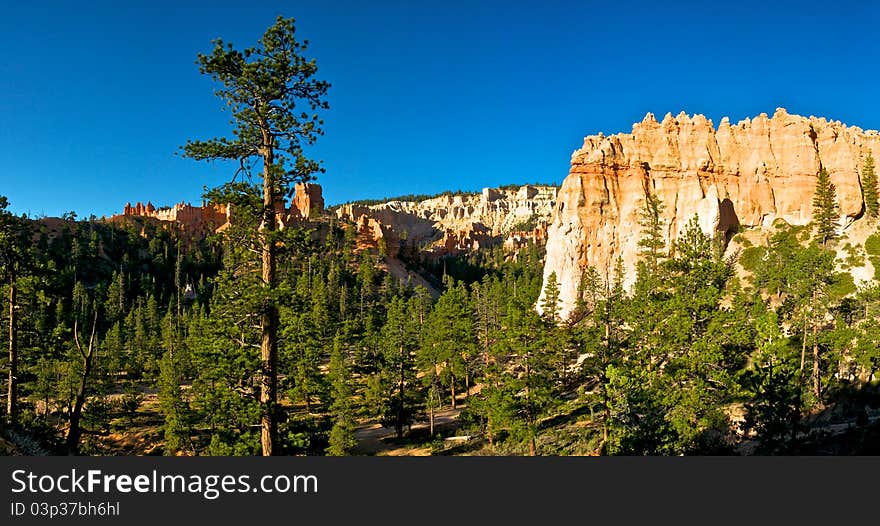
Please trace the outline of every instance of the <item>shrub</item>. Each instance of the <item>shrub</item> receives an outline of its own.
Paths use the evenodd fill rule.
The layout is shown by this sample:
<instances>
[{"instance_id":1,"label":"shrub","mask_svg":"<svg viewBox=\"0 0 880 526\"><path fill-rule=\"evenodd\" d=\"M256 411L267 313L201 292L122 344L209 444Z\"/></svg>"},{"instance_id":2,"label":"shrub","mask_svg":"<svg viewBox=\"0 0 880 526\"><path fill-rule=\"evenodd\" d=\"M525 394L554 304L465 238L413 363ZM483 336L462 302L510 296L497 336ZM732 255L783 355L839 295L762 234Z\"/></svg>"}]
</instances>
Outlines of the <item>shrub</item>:
<instances>
[{"instance_id":1,"label":"shrub","mask_svg":"<svg viewBox=\"0 0 880 526\"><path fill-rule=\"evenodd\" d=\"M843 273L838 275L838 276L829 288L829 292L832 297L842 298L856 291L856 289L852 275L847 273Z\"/></svg>"},{"instance_id":2,"label":"shrub","mask_svg":"<svg viewBox=\"0 0 880 526\"><path fill-rule=\"evenodd\" d=\"M869 255L876 256L880 256L880 233L875 233L870 236L866 239L865 246L865 250Z\"/></svg>"},{"instance_id":3,"label":"shrub","mask_svg":"<svg viewBox=\"0 0 880 526\"><path fill-rule=\"evenodd\" d=\"M766 253L766 247L761 247L751 246L746 248L741 252L739 260L740 264L745 270L754 271L758 268Z\"/></svg>"}]
</instances>

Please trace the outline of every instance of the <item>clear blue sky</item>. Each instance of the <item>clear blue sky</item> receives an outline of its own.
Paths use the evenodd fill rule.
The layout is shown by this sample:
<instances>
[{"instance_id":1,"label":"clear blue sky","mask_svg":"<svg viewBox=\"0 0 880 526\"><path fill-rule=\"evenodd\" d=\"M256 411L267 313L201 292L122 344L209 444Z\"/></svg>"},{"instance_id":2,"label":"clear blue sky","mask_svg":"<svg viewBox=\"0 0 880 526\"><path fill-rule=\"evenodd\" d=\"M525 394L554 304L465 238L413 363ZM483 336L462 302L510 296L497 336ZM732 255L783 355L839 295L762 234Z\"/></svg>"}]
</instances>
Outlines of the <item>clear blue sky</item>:
<instances>
[{"instance_id":1,"label":"clear blue sky","mask_svg":"<svg viewBox=\"0 0 880 526\"><path fill-rule=\"evenodd\" d=\"M872 129L880 128L880 40L877 36L880 8L870 2L727 2L671 3L667 2L455 1L217 1L201 3L163 2L50 2L7 2L0 14L0 192L9 197L14 211L57 216L70 209L82 216L118 213L126 201L149 200L160 206L184 200L199 202L203 186L221 183L235 167L199 163L173 155L184 140L226 134L228 116L194 63L197 51L209 51L211 38L220 37L241 47L252 45L278 14L296 17L298 37L310 39L321 76L332 83L325 135L311 153L324 161L328 172L320 178L328 202L539 181L561 181L567 173L570 154L588 133L627 131L647 113L704 113L716 123L727 114L733 121L784 106L792 113L820 115Z\"/></svg>"}]
</instances>

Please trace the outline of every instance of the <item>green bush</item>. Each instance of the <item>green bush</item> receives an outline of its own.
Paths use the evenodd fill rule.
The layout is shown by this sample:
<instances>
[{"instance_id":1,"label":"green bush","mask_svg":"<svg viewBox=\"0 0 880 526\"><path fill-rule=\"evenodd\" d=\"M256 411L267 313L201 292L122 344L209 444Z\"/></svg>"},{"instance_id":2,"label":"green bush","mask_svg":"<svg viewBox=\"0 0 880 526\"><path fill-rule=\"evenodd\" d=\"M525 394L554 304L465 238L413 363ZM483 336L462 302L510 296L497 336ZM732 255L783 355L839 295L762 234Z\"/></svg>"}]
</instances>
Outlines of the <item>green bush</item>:
<instances>
[{"instance_id":1,"label":"green bush","mask_svg":"<svg viewBox=\"0 0 880 526\"><path fill-rule=\"evenodd\" d=\"M753 244L750 240L746 238L741 234L736 234L731 240L739 244L744 248L749 248L753 246Z\"/></svg>"},{"instance_id":2,"label":"green bush","mask_svg":"<svg viewBox=\"0 0 880 526\"><path fill-rule=\"evenodd\" d=\"M865 265L864 254L860 245L857 244L853 246L848 243L844 248L848 255L845 259L845 265L848 267L860 267Z\"/></svg>"},{"instance_id":3,"label":"green bush","mask_svg":"<svg viewBox=\"0 0 880 526\"><path fill-rule=\"evenodd\" d=\"M880 256L869 256L869 260L874 268L874 279L880 281Z\"/></svg>"},{"instance_id":4,"label":"green bush","mask_svg":"<svg viewBox=\"0 0 880 526\"><path fill-rule=\"evenodd\" d=\"M847 273L843 273L838 275L838 276L829 288L829 292L832 297L841 298L855 292L856 289L852 275Z\"/></svg>"},{"instance_id":5,"label":"green bush","mask_svg":"<svg viewBox=\"0 0 880 526\"><path fill-rule=\"evenodd\" d=\"M743 268L749 271L753 271L757 269L766 254L766 247L761 247L751 246L744 249L740 255L739 262Z\"/></svg>"},{"instance_id":6,"label":"green bush","mask_svg":"<svg viewBox=\"0 0 880 526\"><path fill-rule=\"evenodd\" d=\"M880 256L880 234L876 233L870 236L866 239L865 246L865 250L869 255L876 256Z\"/></svg>"}]
</instances>

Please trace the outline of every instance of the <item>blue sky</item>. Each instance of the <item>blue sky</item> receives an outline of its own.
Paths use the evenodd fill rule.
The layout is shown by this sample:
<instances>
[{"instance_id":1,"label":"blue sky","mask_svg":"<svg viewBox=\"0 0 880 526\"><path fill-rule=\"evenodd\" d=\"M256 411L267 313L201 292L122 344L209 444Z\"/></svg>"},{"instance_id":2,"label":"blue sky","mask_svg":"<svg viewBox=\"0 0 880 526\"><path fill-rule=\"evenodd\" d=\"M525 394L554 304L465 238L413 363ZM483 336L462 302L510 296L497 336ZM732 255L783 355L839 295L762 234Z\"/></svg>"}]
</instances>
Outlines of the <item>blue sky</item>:
<instances>
[{"instance_id":1,"label":"blue sky","mask_svg":"<svg viewBox=\"0 0 880 526\"><path fill-rule=\"evenodd\" d=\"M876 38L880 9L871 2L728 2L726 6L705 2L424 1L253 1L175 2L49 2L30 8L27 2L6 3L0 19L0 192L9 197L13 211L52 216L73 210L81 217L119 213L126 201L150 200L157 205L200 200L203 187L217 185L229 177L235 166L200 163L174 156L185 140L226 134L228 115L193 61L217 36L240 47L251 46L278 14L297 18L297 36L308 39L321 76L331 83L325 135L309 153L324 161L327 173L320 177L327 202L541 181L561 181L567 173L570 154L587 134L626 131L647 112L704 113L716 123L727 114L733 121L784 106L792 113L823 116L871 129L880 128L880 39Z\"/></svg>"}]
</instances>

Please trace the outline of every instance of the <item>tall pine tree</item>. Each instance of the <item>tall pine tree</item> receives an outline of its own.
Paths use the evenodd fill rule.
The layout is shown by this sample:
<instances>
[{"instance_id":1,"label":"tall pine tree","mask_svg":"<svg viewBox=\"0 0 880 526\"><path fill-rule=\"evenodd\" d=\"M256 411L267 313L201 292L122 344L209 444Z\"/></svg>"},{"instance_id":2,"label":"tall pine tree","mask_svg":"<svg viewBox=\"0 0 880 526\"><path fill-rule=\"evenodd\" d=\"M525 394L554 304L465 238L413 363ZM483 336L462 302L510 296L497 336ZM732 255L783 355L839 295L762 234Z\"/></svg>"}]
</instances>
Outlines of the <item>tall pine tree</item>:
<instances>
[{"instance_id":1,"label":"tall pine tree","mask_svg":"<svg viewBox=\"0 0 880 526\"><path fill-rule=\"evenodd\" d=\"M813 216L816 227L817 237L821 244L825 245L838 237L838 213L839 207L836 196L836 189L834 185L831 181L827 171L824 167L819 170L813 201Z\"/></svg>"},{"instance_id":2,"label":"tall pine tree","mask_svg":"<svg viewBox=\"0 0 880 526\"><path fill-rule=\"evenodd\" d=\"M279 284L277 275L278 211L294 182L307 180L321 168L304 154L304 146L312 145L323 132L322 123L315 111L328 108L325 96L330 84L316 78L317 63L304 57L308 42L296 40L294 21L279 16L275 24L268 28L256 46L239 51L219 39L215 40L212 53L198 55L199 70L221 84L216 92L232 111L234 139L223 138L189 141L184 148L185 155L196 160L234 160L250 176L250 164L255 161L260 161L262 188L237 184L236 189L254 197L262 197L257 213L260 226L252 233L257 237L261 258L260 276L265 294L259 307L261 339L260 348L261 453L268 456L277 452L279 408L277 399L278 373L278 331L279 317L276 293Z\"/></svg>"},{"instance_id":3,"label":"tall pine tree","mask_svg":"<svg viewBox=\"0 0 880 526\"><path fill-rule=\"evenodd\" d=\"M866 210L867 214L872 218L877 218L880 213L880 202L878 202L878 183L877 176L875 172L875 165L872 153L869 151L864 162L862 174L862 185Z\"/></svg>"}]
</instances>

